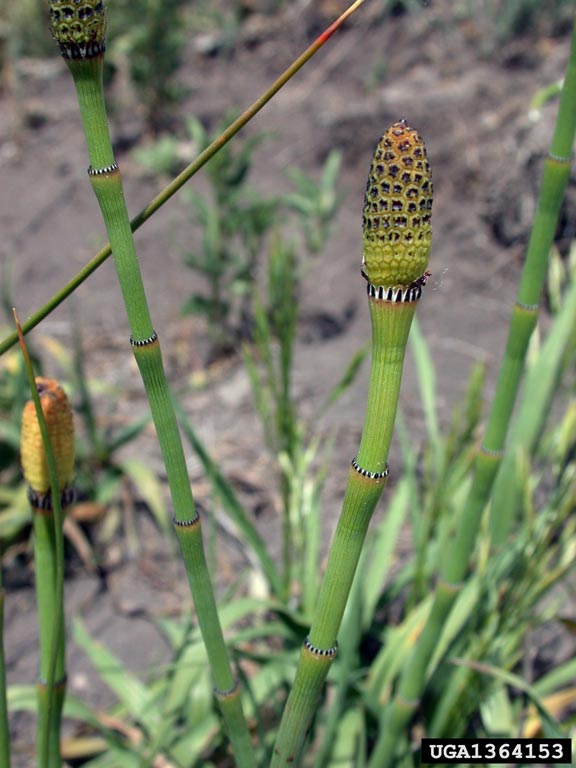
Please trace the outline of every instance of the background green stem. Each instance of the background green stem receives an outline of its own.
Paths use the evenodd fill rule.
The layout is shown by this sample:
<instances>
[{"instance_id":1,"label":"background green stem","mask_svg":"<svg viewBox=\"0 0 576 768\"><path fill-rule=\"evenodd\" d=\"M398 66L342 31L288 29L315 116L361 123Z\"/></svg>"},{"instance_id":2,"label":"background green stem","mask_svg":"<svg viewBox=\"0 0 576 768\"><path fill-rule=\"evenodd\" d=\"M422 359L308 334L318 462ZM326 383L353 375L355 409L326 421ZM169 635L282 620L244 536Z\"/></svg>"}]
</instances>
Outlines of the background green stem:
<instances>
[{"instance_id":1,"label":"background green stem","mask_svg":"<svg viewBox=\"0 0 576 768\"><path fill-rule=\"evenodd\" d=\"M573 28L570 53L553 136L548 156L545 160L537 210L535 215L516 301L513 311L504 360L499 372L493 405L490 412L484 443L485 448L493 453L503 451L522 374L528 345L539 315L539 306L547 272L548 256L553 243L562 202L570 174L572 152L576 130L576 19ZM498 516L491 519L491 533L493 545L499 547L504 545L514 523L514 506ZM492 486L493 478L484 497L486 502Z\"/></svg>"},{"instance_id":2,"label":"background green stem","mask_svg":"<svg viewBox=\"0 0 576 768\"><path fill-rule=\"evenodd\" d=\"M483 445L476 458L472 485L458 522L456 532L443 551L440 570L443 579L438 585L428 620L402 671L396 695L383 714L379 737L371 757L369 768L387 768L394 765L399 735L405 733L406 727L418 704L425 686L428 665L466 574L474 549L483 513L490 498L495 478L501 464L505 442L522 374L528 345L538 317L540 299L544 285L549 252L552 245L561 204L570 171L570 160L576 127L576 25L575 21L569 61L549 156L545 162L539 199L516 301L513 308L505 354L499 373L493 402L489 416ZM508 513L492 520L492 541L497 546L504 543L514 522Z\"/></svg>"}]
</instances>

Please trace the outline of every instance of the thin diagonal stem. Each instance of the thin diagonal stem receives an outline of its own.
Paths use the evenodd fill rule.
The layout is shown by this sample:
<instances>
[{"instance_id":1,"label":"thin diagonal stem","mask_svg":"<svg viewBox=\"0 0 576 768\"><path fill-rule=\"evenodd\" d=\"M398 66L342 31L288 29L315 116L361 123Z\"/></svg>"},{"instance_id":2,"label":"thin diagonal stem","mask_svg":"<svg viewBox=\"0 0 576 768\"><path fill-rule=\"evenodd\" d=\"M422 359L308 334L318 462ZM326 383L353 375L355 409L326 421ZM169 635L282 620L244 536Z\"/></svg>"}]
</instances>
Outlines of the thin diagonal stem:
<instances>
[{"instance_id":1,"label":"thin diagonal stem","mask_svg":"<svg viewBox=\"0 0 576 768\"><path fill-rule=\"evenodd\" d=\"M357 0L305 50L256 101L231 123L229 127L201 153L145 207L129 222L132 232L136 231L177 192L277 94L280 90L320 49L355 11L363 4L364 0ZM43 306L29 317L22 325L24 335L34 328L69 296L94 272L111 256L111 247L109 243L92 258L88 264ZM0 356L17 343L17 333L13 333L0 342Z\"/></svg>"},{"instance_id":2,"label":"thin diagonal stem","mask_svg":"<svg viewBox=\"0 0 576 768\"><path fill-rule=\"evenodd\" d=\"M51 500L50 510L39 509L33 505L34 550L40 645L39 679L37 688L38 698L37 753L39 768L61 768L60 739L62 713L66 691L64 604L64 565L63 516L57 466L45 417L37 388L33 367L15 309L14 317L20 342L30 389L40 430L50 482Z\"/></svg>"}]
</instances>

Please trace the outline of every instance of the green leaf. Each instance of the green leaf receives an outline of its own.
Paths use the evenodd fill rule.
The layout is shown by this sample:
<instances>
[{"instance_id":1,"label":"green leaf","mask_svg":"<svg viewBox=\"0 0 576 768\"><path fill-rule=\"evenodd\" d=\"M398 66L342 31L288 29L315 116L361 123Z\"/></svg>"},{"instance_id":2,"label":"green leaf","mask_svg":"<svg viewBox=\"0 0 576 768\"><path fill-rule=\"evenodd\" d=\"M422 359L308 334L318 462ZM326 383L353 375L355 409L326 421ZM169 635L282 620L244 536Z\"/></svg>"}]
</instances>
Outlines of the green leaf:
<instances>
[{"instance_id":1,"label":"green leaf","mask_svg":"<svg viewBox=\"0 0 576 768\"><path fill-rule=\"evenodd\" d=\"M326 765L330 768L363 768L365 764L366 744L366 725L363 711L359 706L346 711L341 718L335 737L331 759Z\"/></svg>"},{"instance_id":2,"label":"green leaf","mask_svg":"<svg viewBox=\"0 0 576 768\"><path fill-rule=\"evenodd\" d=\"M115 451L129 443L135 439L151 421L151 416L146 414L139 419L118 431L108 443L108 454L112 455Z\"/></svg>"},{"instance_id":3,"label":"green leaf","mask_svg":"<svg viewBox=\"0 0 576 768\"><path fill-rule=\"evenodd\" d=\"M118 465L122 472L130 478L136 489L139 496L146 504L150 510L160 529L167 535L171 535L171 522L168 517L163 497L162 485L159 480L149 466L138 460L128 458L119 462Z\"/></svg>"},{"instance_id":4,"label":"green leaf","mask_svg":"<svg viewBox=\"0 0 576 768\"><path fill-rule=\"evenodd\" d=\"M536 681L533 685L533 689L539 697L544 697L569 685L573 685L576 678L576 658L572 658L567 661L556 666Z\"/></svg>"},{"instance_id":5,"label":"green leaf","mask_svg":"<svg viewBox=\"0 0 576 768\"><path fill-rule=\"evenodd\" d=\"M441 439L436 408L436 376L434 366L428 345L421 331L417 317L415 317L412 324L409 339L410 346L414 357L425 422L428 434L428 438L437 456L439 457L441 448Z\"/></svg>"},{"instance_id":6,"label":"green leaf","mask_svg":"<svg viewBox=\"0 0 576 768\"><path fill-rule=\"evenodd\" d=\"M209 749L213 749L220 739L222 730L221 730L219 718L213 713L194 723L185 736L179 739L170 746L169 753L171 758L177 761L179 765L187 766L200 765L199 762L205 752ZM204 760L201 765L206 765Z\"/></svg>"},{"instance_id":7,"label":"green leaf","mask_svg":"<svg viewBox=\"0 0 576 768\"><path fill-rule=\"evenodd\" d=\"M458 662L465 666L469 666L473 669L482 674L488 675L501 682L511 686L523 692L530 700L537 710L541 719L544 736L547 738L565 738L566 734L561 727L549 712L542 699L533 686L517 675L513 673L489 664L470 662L462 660Z\"/></svg>"},{"instance_id":8,"label":"green leaf","mask_svg":"<svg viewBox=\"0 0 576 768\"><path fill-rule=\"evenodd\" d=\"M369 563L364 571L363 584L363 608L362 625L367 629L372 622L377 604L384 587L385 579L393 562L397 539L406 515L410 500L410 481L403 475L396 488L393 497L389 504L386 514L376 530L375 534L370 540L369 548L370 558Z\"/></svg>"},{"instance_id":9,"label":"green leaf","mask_svg":"<svg viewBox=\"0 0 576 768\"><path fill-rule=\"evenodd\" d=\"M120 765L123 768L141 768L142 764L142 758L131 749L114 746L111 746L109 750L104 754L97 757L83 764L83 768L119 768Z\"/></svg>"},{"instance_id":10,"label":"green leaf","mask_svg":"<svg viewBox=\"0 0 576 768\"><path fill-rule=\"evenodd\" d=\"M329 393L326 399L320 408L320 416L348 390L355 380L363 364L371 349L371 345L368 343L361 347L359 351L355 353L349 362L343 375L337 384Z\"/></svg>"},{"instance_id":11,"label":"green leaf","mask_svg":"<svg viewBox=\"0 0 576 768\"><path fill-rule=\"evenodd\" d=\"M405 618L401 624L388 628L382 649L371 664L366 684L366 690L370 700L378 703L379 708L387 703L392 693L394 682L400 672L413 648L418 636L427 620L432 602L432 595L429 595L414 608Z\"/></svg>"},{"instance_id":12,"label":"green leaf","mask_svg":"<svg viewBox=\"0 0 576 768\"><path fill-rule=\"evenodd\" d=\"M189 297L183 305L181 310L183 314L189 314L202 315L210 317L216 312L221 312L225 313L228 305L224 301L219 301L197 294Z\"/></svg>"},{"instance_id":13,"label":"green leaf","mask_svg":"<svg viewBox=\"0 0 576 768\"><path fill-rule=\"evenodd\" d=\"M484 701L480 702L480 710L482 721L488 736L507 736L512 737L516 735L517 731L517 716L509 697L508 692L505 686L502 685L495 688Z\"/></svg>"},{"instance_id":14,"label":"green leaf","mask_svg":"<svg viewBox=\"0 0 576 768\"><path fill-rule=\"evenodd\" d=\"M128 711L132 718L144 724L150 733L154 733L161 721L162 714L150 690L125 668L121 662L106 648L90 636L81 620L76 618L73 623L73 636L75 640L89 658L94 667L102 679L116 695Z\"/></svg>"},{"instance_id":15,"label":"green leaf","mask_svg":"<svg viewBox=\"0 0 576 768\"><path fill-rule=\"evenodd\" d=\"M0 501L4 506L0 510L0 541L4 540L4 542L12 540L24 527L30 525L32 521L32 516L29 502L27 496L27 489L25 483L21 483L17 488L4 488L0 497Z\"/></svg>"}]
</instances>

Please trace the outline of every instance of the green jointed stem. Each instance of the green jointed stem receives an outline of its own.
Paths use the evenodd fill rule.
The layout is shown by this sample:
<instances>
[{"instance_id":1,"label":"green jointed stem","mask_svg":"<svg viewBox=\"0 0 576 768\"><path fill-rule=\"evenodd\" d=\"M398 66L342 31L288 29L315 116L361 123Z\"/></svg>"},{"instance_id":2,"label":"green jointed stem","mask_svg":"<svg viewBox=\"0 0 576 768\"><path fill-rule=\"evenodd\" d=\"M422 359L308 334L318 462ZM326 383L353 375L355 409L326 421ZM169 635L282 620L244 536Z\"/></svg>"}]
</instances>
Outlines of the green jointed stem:
<instances>
[{"instance_id":1,"label":"green jointed stem","mask_svg":"<svg viewBox=\"0 0 576 768\"><path fill-rule=\"evenodd\" d=\"M573 30L569 62L561 96L559 110L549 156L545 161L540 194L517 297L513 310L503 362L500 369L483 445L476 459L472 484L456 532L443 554L440 568L442 579L438 585L428 621L402 671L395 697L384 712L379 737L371 757L369 768L387 768L394 765L399 735L404 733L424 691L428 665L467 571L474 549L483 513L490 496L501 462L507 434L523 370L528 344L537 321L540 300L546 273L548 255L553 241L561 203L570 171L570 161L576 128L576 21ZM504 509L499 517L491 521L493 542L498 546L504 543L513 523Z\"/></svg>"},{"instance_id":2,"label":"green jointed stem","mask_svg":"<svg viewBox=\"0 0 576 768\"><path fill-rule=\"evenodd\" d=\"M143 209L129 222L133 233L137 230L178 191L279 92L281 88L309 61L353 13L360 7L364 0L355 0L338 19L305 50L255 102L230 124L228 128L199 155ZM109 243L101 249L86 266L42 307L28 318L22 325L23 332L27 334L67 298L100 266L104 263L111 254L111 247ZM12 333L0 343L0 356L17 343L17 333Z\"/></svg>"},{"instance_id":3,"label":"green jointed stem","mask_svg":"<svg viewBox=\"0 0 576 768\"><path fill-rule=\"evenodd\" d=\"M525 455L531 455L542 431L554 392L560 380L567 349L572 341L576 324L576 281L572 281L564 297L563 304L555 320L553 329L543 343L539 356L538 366L529 373L524 383L521 403L508 437L508 447L494 484L491 500L491 511L494 521L501 515L514 515L520 499L520 486L511 480L516 470L519 450Z\"/></svg>"},{"instance_id":4,"label":"green jointed stem","mask_svg":"<svg viewBox=\"0 0 576 768\"><path fill-rule=\"evenodd\" d=\"M143 380L165 465L174 509L174 518L201 629L217 690L226 692L234 686L234 678L229 662L203 548L200 526L193 499L182 444L163 366L160 345L151 320L127 211L119 169L115 162L108 130L102 83L104 40L104 22L98 30L99 36L95 42L96 55L78 56L69 50L70 31L83 27L76 7L68 5L67 0L53 0L51 4L53 30L74 79L90 158L90 179L99 203L107 230L130 327L132 348ZM241 707L239 696L219 696L237 764L242 767L252 768L255 763L249 732ZM100 1L83 5L80 11L98 16L105 11ZM76 27L69 22L70 14L75 15ZM78 45L78 38L74 36L74 45Z\"/></svg>"},{"instance_id":5,"label":"green jointed stem","mask_svg":"<svg viewBox=\"0 0 576 768\"><path fill-rule=\"evenodd\" d=\"M356 461L359 467L372 473L385 473L399 395L403 362L409 330L417 303L397 304L371 299L369 303L373 334L371 371L363 433ZM312 646L330 649L335 643L347 600L372 514L385 486L386 478L374 478L360 474L353 466L350 470L340 519L336 530L325 573L317 600L310 635Z\"/></svg>"},{"instance_id":6,"label":"green jointed stem","mask_svg":"<svg viewBox=\"0 0 576 768\"><path fill-rule=\"evenodd\" d=\"M60 724L65 691L65 638L62 579L58 575L56 548L56 525L53 513L43 510L33 509L35 579L40 642L40 655L39 676L37 688L38 696L37 751L40 767L58 768L61 764L60 747Z\"/></svg>"},{"instance_id":7,"label":"green jointed stem","mask_svg":"<svg viewBox=\"0 0 576 768\"><path fill-rule=\"evenodd\" d=\"M376 300L370 300L369 305L372 328L372 360L369 389L363 432L357 456L358 464L375 472L384 472L393 433L396 409L390 409L390 402L394 403L398 400L402 371L408 336L416 306L414 302L403 304L392 304Z\"/></svg>"},{"instance_id":8,"label":"green jointed stem","mask_svg":"<svg viewBox=\"0 0 576 768\"><path fill-rule=\"evenodd\" d=\"M318 705L329 669L336 652L338 633L371 518L386 483L388 456L397 408L405 351L410 328L425 275L430 250L432 189L424 145L418 134L401 121L395 124L385 133L374 154L365 198L363 228L364 237L363 272L368 281L369 305L372 324L372 361L364 427L359 450L350 471L341 513L314 611L309 637L302 650L294 683L285 708L270 768L299 765L308 729Z\"/></svg>"},{"instance_id":9,"label":"green jointed stem","mask_svg":"<svg viewBox=\"0 0 576 768\"><path fill-rule=\"evenodd\" d=\"M528 345L538 318L539 306L547 272L548 255L552 246L562 202L570 174L572 153L576 131L576 19L573 28L570 52L553 136L548 156L545 160L539 198L510 327L504 362L499 374L493 405L489 418L484 445L490 452L503 450L522 373ZM492 539L496 547L503 546L512 528L514 507L491 519Z\"/></svg>"}]
</instances>

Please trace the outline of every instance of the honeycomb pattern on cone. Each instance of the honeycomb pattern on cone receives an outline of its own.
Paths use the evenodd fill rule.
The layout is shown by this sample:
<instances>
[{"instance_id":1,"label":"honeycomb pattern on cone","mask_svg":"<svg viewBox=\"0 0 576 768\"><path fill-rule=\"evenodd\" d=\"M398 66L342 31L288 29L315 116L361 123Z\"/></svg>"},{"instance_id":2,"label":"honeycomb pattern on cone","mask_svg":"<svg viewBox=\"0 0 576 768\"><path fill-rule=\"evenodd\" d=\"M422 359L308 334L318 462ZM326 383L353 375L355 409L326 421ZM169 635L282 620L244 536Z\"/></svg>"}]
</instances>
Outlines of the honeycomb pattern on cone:
<instances>
[{"instance_id":1,"label":"honeycomb pattern on cone","mask_svg":"<svg viewBox=\"0 0 576 768\"><path fill-rule=\"evenodd\" d=\"M36 384L55 459L60 490L63 491L72 484L74 468L75 454L74 427L72 410L66 393L56 380L37 377ZM32 490L38 493L46 493L50 487L50 481L43 443L34 403L31 399L23 408L21 438L21 460L24 477Z\"/></svg>"},{"instance_id":2,"label":"honeycomb pattern on cone","mask_svg":"<svg viewBox=\"0 0 576 768\"><path fill-rule=\"evenodd\" d=\"M102 54L105 49L106 14L103 0L51 0L49 5L52 35L59 45L62 56L67 59L88 59Z\"/></svg>"},{"instance_id":3,"label":"honeycomb pattern on cone","mask_svg":"<svg viewBox=\"0 0 576 768\"><path fill-rule=\"evenodd\" d=\"M428 264L432 238L431 219L433 190L430 169L424 144L418 133L401 120L390 127L384 134L373 155L367 186L363 214L363 273L371 284L377 286L408 286L423 276Z\"/></svg>"}]
</instances>

